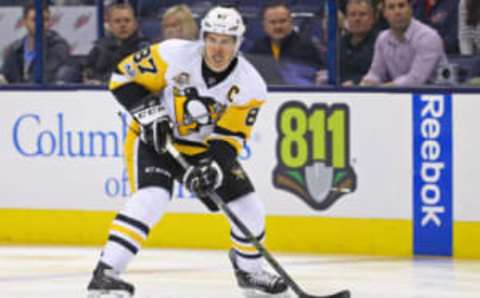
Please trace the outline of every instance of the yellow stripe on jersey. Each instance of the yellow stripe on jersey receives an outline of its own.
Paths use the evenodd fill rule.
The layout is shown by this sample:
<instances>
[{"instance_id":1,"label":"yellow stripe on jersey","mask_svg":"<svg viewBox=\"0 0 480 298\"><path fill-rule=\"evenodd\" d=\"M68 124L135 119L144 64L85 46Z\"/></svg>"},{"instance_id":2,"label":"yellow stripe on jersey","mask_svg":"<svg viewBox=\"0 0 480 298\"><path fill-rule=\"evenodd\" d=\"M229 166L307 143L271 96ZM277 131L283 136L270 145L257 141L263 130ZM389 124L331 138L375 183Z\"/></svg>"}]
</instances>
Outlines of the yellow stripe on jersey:
<instances>
[{"instance_id":1,"label":"yellow stripe on jersey","mask_svg":"<svg viewBox=\"0 0 480 298\"><path fill-rule=\"evenodd\" d=\"M145 48L129 56L120 62L117 69L122 73L112 75L109 85L109 90L114 90L128 83L134 82L144 87L152 93L161 91L166 85L165 74L167 70L168 66L167 62L159 55L159 44L156 44L148 48Z\"/></svg>"},{"instance_id":2,"label":"yellow stripe on jersey","mask_svg":"<svg viewBox=\"0 0 480 298\"><path fill-rule=\"evenodd\" d=\"M264 100L253 99L243 105L232 105L227 108L216 124L216 126L236 136L230 136L226 134L221 137L217 131L209 140L219 139L228 142L240 151L243 146L238 140L238 136L241 135L246 139L250 138L251 131L257 115L259 107L264 103Z\"/></svg>"},{"instance_id":3,"label":"yellow stripe on jersey","mask_svg":"<svg viewBox=\"0 0 480 298\"><path fill-rule=\"evenodd\" d=\"M129 127L126 138L124 146L125 157L125 161L130 188L131 193L136 192L136 180L134 175L135 173L135 154L134 150L137 138L138 138L138 132L141 130L139 122L133 121Z\"/></svg>"},{"instance_id":4,"label":"yellow stripe on jersey","mask_svg":"<svg viewBox=\"0 0 480 298\"><path fill-rule=\"evenodd\" d=\"M257 249L253 245L244 245L237 242L232 241L232 246L237 250L243 253L248 254L258 253Z\"/></svg>"},{"instance_id":5,"label":"yellow stripe on jersey","mask_svg":"<svg viewBox=\"0 0 480 298\"><path fill-rule=\"evenodd\" d=\"M116 224L112 224L110 228L111 231L115 231L127 236L136 242L137 242L138 245L140 245L144 242L145 238L140 234L135 231L123 226Z\"/></svg>"},{"instance_id":6,"label":"yellow stripe on jersey","mask_svg":"<svg viewBox=\"0 0 480 298\"><path fill-rule=\"evenodd\" d=\"M219 127L234 133L240 133L245 135L247 139L250 135L252 126L255 119L250 119L254 121L249 121L249 117L256 117L258 110L257 110L264 102L264 100L251 99L247 104L241 105L232 105L227 108L216 124Z\"/></svg>"}]
</instances>

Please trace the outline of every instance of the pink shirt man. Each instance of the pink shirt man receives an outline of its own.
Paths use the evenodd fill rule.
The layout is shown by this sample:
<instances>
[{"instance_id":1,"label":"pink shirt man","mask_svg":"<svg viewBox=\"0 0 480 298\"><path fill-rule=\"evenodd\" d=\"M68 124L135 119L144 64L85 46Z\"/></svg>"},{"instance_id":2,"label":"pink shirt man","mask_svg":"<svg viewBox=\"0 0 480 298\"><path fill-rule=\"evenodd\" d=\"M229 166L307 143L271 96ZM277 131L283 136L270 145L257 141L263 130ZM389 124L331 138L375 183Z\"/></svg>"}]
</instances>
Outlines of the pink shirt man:
<instances>
[{"instance_id":1,"label":"pink shirt man","mask_svg":"<svg viewBox=\"0 0 480 298\"><path fill-rule=\"evenodd\" d=\"M426 84L433 81L436 75L437 66L448 64L442 41L440 37L436 31L428 26L412 18L403 40L399 40L390 30L383 31L378 37L375 46L375 50L374 57L369 72L365 75L364 79L373 83L373 85L389 82L395 86L417 86Z\"/></svg>"}]
</instances>

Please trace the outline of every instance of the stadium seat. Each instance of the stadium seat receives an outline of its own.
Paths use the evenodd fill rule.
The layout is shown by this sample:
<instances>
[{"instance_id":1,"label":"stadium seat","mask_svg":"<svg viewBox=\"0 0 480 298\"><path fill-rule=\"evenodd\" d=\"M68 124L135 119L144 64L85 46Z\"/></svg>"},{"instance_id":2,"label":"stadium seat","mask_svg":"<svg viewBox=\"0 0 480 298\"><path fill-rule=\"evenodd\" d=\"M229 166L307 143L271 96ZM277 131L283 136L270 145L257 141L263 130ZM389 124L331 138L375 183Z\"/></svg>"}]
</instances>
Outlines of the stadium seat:
<instances>
[{"instance_id":1,"label":"stadium seat","mask_svg":"<svg viewBox=\"0 0 480 298\"><path fill-rule=\"evenodd\" d=\"M143 18L139 19L139 21L140 31L147 37L151 40L156 42L159 38L161 33L161 22L159 18L157 17L150 17L148 18Z\"/></svg>"},{"instance_id":2,"label":"stadium seat","mask_svg":"<svg viewBox=\"0 0 480 298\"><path fill-rule=\"evenodd\" d=\"M480 76L480 56L474 55L449 55L448 59L452 69L456 72L458 83L463 83L467 81L472 78Z\"/></svg>"},{"instance_id":3,"label":"stadium seat","mask_svg":"<svg viewBox=\"0 0 480 298\"><path fill-rule=\"evenodd\" d=\"M137 14L141 17L149 17L158 16L160 10L163 8L178 4L178 1L170 0L164 0L160 1L154 0L137 0Z\"/></svg>"},{"instance_id":4,"label":"stadium seat","mask_svg":"<svg viewBox=\"0 0 480 298\"><path fill-rule=\"evenodd\" d=\"M250 41L253 43L256 40L264 36L265 36L261 19L258 17L248 17L250 18L245 18L245 21L247 29L245 35L245 39L247 42Z\"/></svg>"},{"instance_id":5,"label":"stadium seat","mask_svg":"<svg viewBox=\"0 0 480 298\"><path fill-rule=\"evenodd\" d=\"M295 12L308 12L316 14L323 14L326 8L326 3L328 3L324 0L297 0L292 6L292 11Z\"/></svg>"},{"instance_id":6,"label":"stadium seat","mask_svg":"<svg viewBox=\"0 0 480 298\"><path fill-rule=\"evenodd\" d=\"M294 4L295 5L299 5L315 7L319 7L325 5L326 0L296 0Z\"/></svg>"}]
</instances>

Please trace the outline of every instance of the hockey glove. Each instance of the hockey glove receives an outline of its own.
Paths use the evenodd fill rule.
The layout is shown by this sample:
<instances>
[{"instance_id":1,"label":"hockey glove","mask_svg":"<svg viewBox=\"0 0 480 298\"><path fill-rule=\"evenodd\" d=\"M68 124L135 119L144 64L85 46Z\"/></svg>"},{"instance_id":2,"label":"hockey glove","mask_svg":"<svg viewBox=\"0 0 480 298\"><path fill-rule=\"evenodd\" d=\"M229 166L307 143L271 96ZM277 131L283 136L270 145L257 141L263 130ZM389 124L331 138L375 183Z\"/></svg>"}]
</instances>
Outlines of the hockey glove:
<instances>
[{"instance_id":1,"label":"hockey glove","mask_svg":"<svg viewBox=\"0 0 480 298\"><path fill-rule=\"evenodd\" d=\"M162 154L166 152L166 144L171 135L171 122L165 109L153 101L152 101L147 104L142 105L131 111L133 116L141 125L140 140L146 144L152 145L157 153Z\"/></svg>"},{"instance_id":2,"label":"hockey glove","mask_svg":"<svg viewBox=\"0 0 480 298\"><path fill-rule=\"evenodd\" d=\"M223 179L223 175L222 171L220 167L216 162L211 160L201 161L198 165L189 167L183 176L182 182L190 191L200 196L206 196L210 192L218 188L222 183Z\"/></svg>"}]
</instances>

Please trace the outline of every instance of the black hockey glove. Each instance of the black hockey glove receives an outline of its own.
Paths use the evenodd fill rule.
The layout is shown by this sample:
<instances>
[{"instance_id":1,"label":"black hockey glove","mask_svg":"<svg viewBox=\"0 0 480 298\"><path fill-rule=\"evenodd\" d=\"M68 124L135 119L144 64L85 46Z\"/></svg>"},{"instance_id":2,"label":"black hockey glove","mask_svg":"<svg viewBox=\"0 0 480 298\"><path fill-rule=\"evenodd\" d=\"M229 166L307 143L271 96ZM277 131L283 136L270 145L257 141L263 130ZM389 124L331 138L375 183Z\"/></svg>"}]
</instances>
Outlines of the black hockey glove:
<instances>
[{"instance_id":1,"label":"black hockey glove","mask_svg":"<svg viewBox=\"0 0 480 298\"><path fill-rule=\"evenodd\" d=\"M171 122L168 116L167 111L156 102L155 101L151 101L138 107L131 111L133 116L141 125L140 139L146 144L152 145L157 153L161 154L166 152L166 144L171 135Z\"/></svg>"},{"instance_id":2,"label":"black hockey glove","mask_svg":"<svg viewBox=\"0 0 480 298\"><path fill-rule=\"evenodd\" d=\"M206 196L210 192L218 188L222 183L223 179L223 175L222 171L220 167L215 161L209 160L204 160L195 166L191 166L188 168L183 176L182 182L190 191L200 196Z\"/></svg>"}]
</instances>

